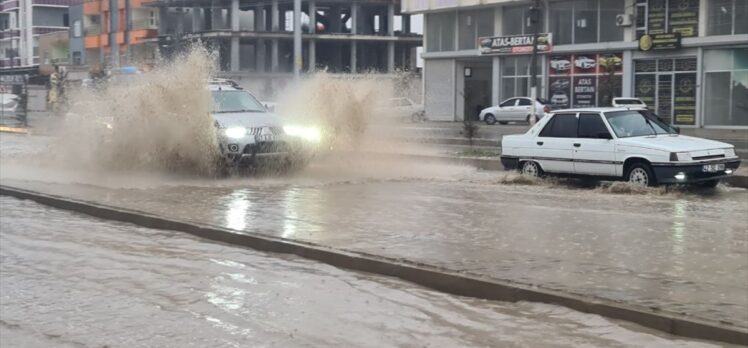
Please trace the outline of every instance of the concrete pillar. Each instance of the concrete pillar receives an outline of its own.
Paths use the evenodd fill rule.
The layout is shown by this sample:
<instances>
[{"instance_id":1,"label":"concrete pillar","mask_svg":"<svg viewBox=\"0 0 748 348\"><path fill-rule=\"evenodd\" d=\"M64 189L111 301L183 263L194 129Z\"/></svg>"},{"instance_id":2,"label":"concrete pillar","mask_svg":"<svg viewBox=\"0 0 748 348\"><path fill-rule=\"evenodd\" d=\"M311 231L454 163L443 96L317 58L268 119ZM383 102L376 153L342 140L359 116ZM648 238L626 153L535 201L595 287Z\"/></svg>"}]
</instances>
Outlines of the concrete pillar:
<instances>
[{"instance_id":1,"label":"concrete pillar","mask_svg":"<svg viewBox=\"0 0 748 348\"><path fill-rule=\"evenodd\" d=\"M389 36L394 36L394 23L395 9L395 5L391 2L389 5L388 3L387 20L387 32Z\"/></svg>"},{"instance_id":2,"label":"concrete pillar","mask_svg":"<svg viewBox=\"0 0 748 348\"><path fill-rule=\"evenodd\" d=\"M274 0L272 1L271 10L271 30L272 32L276 32L280 31L279 26L280 20L279 7L278 0Z\"/></svg>"},{"instance_id":3,"label":"concrete pillar","mask_svg":"<svg viewBox=\"0 0 748 348\"><path fill-rule=\"evenodd\" d=\"M273 72L277 72L279 67L279 43L278 39L273 39L271 45L271 71Z\"/></svg>"},{"instance_id":4,"label":"concrete pillar","mask_svg":"<svg viewBox=\"0 0 748 348\"><path fill-rule=\"evenodd\" d=\"M401 18L402 18L402 32L405 33L410 33L411 29L411 15L407 14L403 14Z\"/></svg>"},{"instance_id":5,"label":"concrete pillar","mask_svg":"<svg viewBox=\"0 0 748 348\"><path fill-rule=\"evenodd\" d=\"M309 67L309 71L315 71L316 69L316 40L312 39L311 38L308 42Z\"/></svg>"},{"instance_id":6,"label":"concrete pillar","mask_svg":"<svg viewBox=\"0 0 748 348\"><path fill-rule=\"evenodd\" d=\"M309 7L309 11L308 15L310 19L310 23L309 25L308 32L312 34L316 32L316 21L317 23L316 16L317 11L316 6L316 2L314 1L310 1L308 5Z\"/></svg>"},{"instance_id":7,"label":"concrete pillar","mask_svg":"<svg viewBox=\"0 0 748 348\"><path fill-rule=\"evenodd\" d=\"M240 71L240 41L239 37L231 37L230 58L230 71Z\"/></svg>"},{"instance_id":8,"label":"concrete pillar","mask_svg":"<svg viewBox=\"0 0 748 348\"><path fill-rule=\"evenodd\" d=\"M119 67L119 46L117 42L117 33L119 30L119 10L111 10L110 13L109 42L110 44L111 54L110 58L112 67ZM109 3L110 9L118 9L118 0L110 0ZM33 48L33 41L29 41L28 44L29 47ZM33 61L32 57L33 53L29 56L31 61Z\"/></svg>"},{"instance_id":9,"label":"concrete pillar","mask_svg":"<svg viewBox=\"0 0 748 348\"><path fill-rule=\"evenodd\" d=\"M225 24L223 20L223 9L220 7L218 7L218 2L214 0L211 5L212 11L211 9L211 14L212 18L211 21L213 30L217 29L221 29L225 28Z\"/></svg>"},{"instance_id":10,"label":"concrete pillar","mask_svg":"<svg viewBox=\"0 0 748 348\"><path fill-rule=\"evenodd\" d=\"M359 14L360 12L360 5L357 3L353 3L351 6L351 33L355 35L356 34L358 34Z\"/></svg>"},{"instance_id":11,"label":"concrete pillar","mask_svg":"<svg viewBox=\"0 0 748 348\"><path fill-rule=\"evenodd\" d=\"M395 41L391 41L387 43L387 69L389 73L393 73L395 70Z\"/></svg>"},{"instance_id":12,"label":"concrete pillar","mask_svg":"<svg viewBox=\"0 0 748 348\"><path fill-rule=\"evenodd\" d=\"M623 53L623 59L622 66L624 74L622 76L622 97L628 97L633 96L634 89L633 76L633 56L632 51L626 49Z\"/></svg>"},{"instance_id":13,"label":"concrete pillar","mask_svg":"<svg viewBox=\"0 0 748 348\"><path fill-rule=\"evenodd\" d=\"M356 73L357 71L357 42L352 40L351 44L351 48L350 53L351 54L350 59L350 69L351 73Z\"/></svg>"},{"instance_id":14,"label":"concrete pillar","mask_svg":"<svg viewBox=\"0 0 748 348\"><path fill-rule=\"evenodd\" d=\"M192 7L192 31L194 32L198 32L203 30L202 27L202 9L198 7Z\"/></svg>"},{"instance_id":15,"label":"concrete pillar","mask_svg":"<svg viewBox=\"0 0 748 348\"><path fill-rule=\"evenodd\" d=\"M265 72L265 50L264 46L265 46L264 40L258 39L255 43L255 68L256 72L261 73Z\"/></svg>"},{"instance_id":16,"label":"concrete pillar","mask_svg":"<svg viewBox=\"0 0 748 348\"><path fill-rule=\"evenodd\" d=\"M257 32L261 32L266 31L265 25L265 21L264 10L263 6L257 6L254 10L254 24L255 26L254 31Z\"/></svg>"},{"instance_id":17,"label":"concrete pillar","mask_svg":"<svg viewBox=\"0 0 748 348\"><path fill-rule=\"evenodd\" d=\"M183 20L183 13L180 8L180 12L177 13L177 16L175 16L176 20L175 34L179 35L185 32L184 27Z\"/></svg>"},{"instance_id":18,"label":"concrete pillar","mask_svg":"<svg viewBox=\"0 0 748 348\"><path fill-rule=\"evenodd\" d=\"M240 27L240 23L239 19L240 13L239 4L239 0L232 0L231 3L231 10L230 14L231 26L231 30L234 31L239 31Z\"/></svg>"},{"instance_id":19,"label":"concrete pillar","mask_svg":"<svg viewBox=\"0 0 748 348\"><path fill-rule=\"evenodd\" d=\"M302 8L301 4L301 0L294 0L294 10L293 20L294 38L293 43L294 47L293 51L294 55L293 69L295 78L298 79L300 78L301 71L303 67L302 37L301 18Z\"/></svg>"}]
</instances>

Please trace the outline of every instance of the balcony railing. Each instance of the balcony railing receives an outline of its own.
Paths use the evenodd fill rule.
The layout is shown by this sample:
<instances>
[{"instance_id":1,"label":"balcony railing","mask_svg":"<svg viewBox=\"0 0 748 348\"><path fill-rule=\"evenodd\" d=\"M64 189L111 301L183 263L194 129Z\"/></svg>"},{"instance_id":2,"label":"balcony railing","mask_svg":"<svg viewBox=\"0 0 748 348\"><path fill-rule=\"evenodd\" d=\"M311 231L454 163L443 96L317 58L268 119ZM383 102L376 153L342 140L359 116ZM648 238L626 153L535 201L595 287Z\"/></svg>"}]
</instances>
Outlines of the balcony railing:
<instances>
[{"instance_id":1,"label":"balcony railing","mask_svg":"<svg viewBox=\"0 0 748 348\"><path fill-rule=\"evenodd\" d=\"M37 5L43 5L64 6L70 6L82 3L85 2L82 0L32 0L32 4Z\"/></svg>"}]
</instances>

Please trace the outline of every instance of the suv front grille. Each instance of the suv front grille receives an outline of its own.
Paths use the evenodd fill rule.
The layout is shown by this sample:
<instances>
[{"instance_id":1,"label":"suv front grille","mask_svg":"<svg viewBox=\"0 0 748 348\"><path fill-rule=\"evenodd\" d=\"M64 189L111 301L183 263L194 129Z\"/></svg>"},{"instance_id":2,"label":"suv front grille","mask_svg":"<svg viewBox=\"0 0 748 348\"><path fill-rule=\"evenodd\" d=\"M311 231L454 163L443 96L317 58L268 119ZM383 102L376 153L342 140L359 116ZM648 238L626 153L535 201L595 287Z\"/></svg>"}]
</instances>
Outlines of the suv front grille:
<instances>
[{"instance_id":1,"label":"suv front grille","mask_svg":"<svg viewBox=\"0 0 748 348\"><path fill-rule=\"evenodd\" d=\"M253 127L248 129L248 134L253 135L260 135L262 132L263 128L269 128L272 134L277 136L278 135L283 135L284 131L282 127Z\"/></svg>"}]
</instances>

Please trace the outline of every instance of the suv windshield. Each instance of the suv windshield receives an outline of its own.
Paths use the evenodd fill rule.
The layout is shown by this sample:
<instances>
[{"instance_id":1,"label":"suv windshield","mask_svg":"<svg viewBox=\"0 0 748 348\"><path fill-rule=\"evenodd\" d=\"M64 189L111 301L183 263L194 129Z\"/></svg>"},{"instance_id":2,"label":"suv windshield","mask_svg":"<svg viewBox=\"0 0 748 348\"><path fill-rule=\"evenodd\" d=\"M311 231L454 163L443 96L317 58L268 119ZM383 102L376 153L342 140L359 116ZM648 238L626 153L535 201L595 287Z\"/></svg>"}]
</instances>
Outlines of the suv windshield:
<instances>
[{"instance_id":1,"label":"suv windshield","mask_svg":"<svg viewBox=\"0 0 748 348\"><path fill-rule=\"evenodd\" d=\"M617 111L604 113L606 118L611 127L619 138L642 136L648 136L660 134L674 134L671 128L656 118L652 117L641 111Z\"/></svg>"},{"instance_id":2,"label":"suv windshield","mask_svg":"<svg viewBox=\"0 0 748 348\"><path fill-rule=\"evenodd\" d=\"M247 92L236 90L223 90L221 91L213 91L212 94L214 101L214 113L250 112L264 112L266 111L263 105Z\"/></svg>"}]
</instances>

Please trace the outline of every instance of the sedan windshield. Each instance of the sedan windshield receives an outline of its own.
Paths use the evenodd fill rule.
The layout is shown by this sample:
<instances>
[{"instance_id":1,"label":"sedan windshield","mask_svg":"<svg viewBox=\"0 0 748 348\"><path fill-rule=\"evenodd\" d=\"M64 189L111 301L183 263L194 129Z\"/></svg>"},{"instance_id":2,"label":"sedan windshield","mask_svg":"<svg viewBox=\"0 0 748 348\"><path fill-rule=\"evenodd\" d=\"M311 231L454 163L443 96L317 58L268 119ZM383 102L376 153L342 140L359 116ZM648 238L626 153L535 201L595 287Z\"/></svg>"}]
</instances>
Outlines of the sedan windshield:
<instances>
[{"instance_id":1,"label":"sedan windshield","mask_svg":"<svg viewBox=\"0 0 748 348\"><path fill-rule=\"evenodd\" d=\"M605 116L611 127L619 138L643 136L648 136L660 134L672 134L674 133L669 126L663 123L657 119L652 117L648 117L647 114L641 111L632 111L626 111L606 112Z\"/></svg>"},{"instance_id":2,"label":"sedan windshield","mask_svg":"<svg viewBox=\"0 0 748 348\"><path fill-rule=\"evenodd\" d=\"M226 90L220 91L212 91L213 98L215 102L214 113L254 112L264 112L266 111L263 105L247 92L235 90Z\"/></svg>"}]
</instances>

